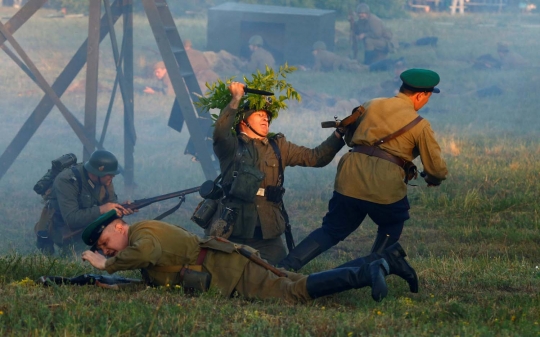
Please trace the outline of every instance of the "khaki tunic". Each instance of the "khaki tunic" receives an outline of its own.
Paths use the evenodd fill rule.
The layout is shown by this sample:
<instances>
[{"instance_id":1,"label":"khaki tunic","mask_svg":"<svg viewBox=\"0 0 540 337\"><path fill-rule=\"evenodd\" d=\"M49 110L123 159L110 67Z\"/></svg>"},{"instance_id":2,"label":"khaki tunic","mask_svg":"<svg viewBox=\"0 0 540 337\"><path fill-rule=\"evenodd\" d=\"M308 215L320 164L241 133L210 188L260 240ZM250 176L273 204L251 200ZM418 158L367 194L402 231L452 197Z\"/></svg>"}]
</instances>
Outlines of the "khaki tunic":
<instances>
[{"instance_id":1,"label":"khaki tunic","mask_svg":"<svg viewBox=\"0 0 540 337\"><path fill-rule=\"evenodd\" d=\"M155 220L140 221L130 227L128 233L128 247L106 261L105 270L111 274L118 271L140 269L148 282L154 285L163 286L172 286L180 284L179 273L155 272L154 267L162 267L190 265L195 265L202 247L209 249L202 265L204 270L212 275L211 282L211 287L220 291L221 295L229 298L235 290L241 295L249 299L281 298L295 302L306 301L310 299L305 286L307 277L301 274L287 273L290 277L286 278L277 276L239 254L232 243L221 242L213 238L204 240L189 232L179 227Z\"/></svg>"},{"instance_id":2,"label":"khaki tunic","mask_svg":"<svg viewBox=\"0 0 540 337\"><path fill-rule=\"evenodd\" d=\"M266 66L274 69L275 64L275 60L271 53L261 47L260 47L252 52L251 57L249 62L246 66L246 69L251 72L259 70L264 73Z\"/></svg>"},{"instance_id":3,"label":"khaki tunic","mask_svg":"<svg viewBox=\"0 0 540 337\"><path fill-rule=\"evenodd\" d=\"M243 134L237 136L232 134L231 129L234 123L237 110L227 106L221 113L216 123L213 136L214 144L214 151L220 163L221 172L224 173L223 182L224 186L231 184L233 177L234 158L238 150L239 142L243 143L245 149L240 161L257 168L264 173L264 178L259 187L278 186L279 163L275 153L267 138L260 140L252 139ZM228 198L230 203L240 210L231 236L248 239L253 238L256 225L260 226L263 234L263 239L269 239L278 237L285 232L285 221L282 214L282 203L277 204L269 201L264 197L257 196L252 204L235 198ZM284 136L279 134L274 137L280 150L284 171L286 166L323 167L329 163L344 145L344 141L336 137L333 131L331 135L318 146L312 149L297 145L286 140ZM227 169L231 164L231 169Z\"/></svg>"},{"instance_id":4,"label":"khaki tunic","mask_svg":"<svg viewBox=\"0 0 540 337\"><path fill-rule=\"evenodd\" d=\"M374 50L379 50L386 51L392 38L392 33L384 24L380 18L373 14L370 14L367 19L363 20L359 20L355 22L354 31L355 35L365 34L364 43L365 48L367 51Z\"/></svg>"},{"instance_id":5,"label":"khaki tunic","mask_svg":"<svg viewBox=\"0 0 540 337\"><path fill-rule=\"evenodd\" d=\"M376 157L354 152L349 152L342 157L339 163L335 180L335 191L346 196L381 204L388 204L396 202L405 197L407 193L407 186L404 182L405 174L402 168L389 161ZM365 103L366 112L356 123L357 127L352 136L351 145L371 145L377 140L395 132L415 119L418 115L409 97L399 92L397 96L390 98L378 98ZM446 164L441 156L441 151L428 121L424 119L410 130L385 144L380 145L380 148L391 154L408 161L412 160L420 155L424 170L427 174L427 180L434 183L439 183L446 178L447 172Z\"/></svg>"},{"instance_id":6,"label":"khaki tunic","mask_svg":"<svg viewBox=\"0 0 540 337\"><path fill-rule=\"evenodd\" d=\"M203 52L189 48L186 52L199 85L202 93L207 92L206 83L212 83L218 81L219 75L212 70L210 65Z\"/></svg>"},{"instance_id":7,"label":"khaki tunic","mask_svg":"<svg viewBox=\"0 0 540 337\"><path fill-rule=\"evenodd\" d=\"M100 185L96 185L91 182L82 164L78 164L77 168L82 178L81 186L83 191L79 191L79 185L71 169L65 169L55 178L51 192L50 199L50 206L56 210L53 219L52 237L56 244L62 244L62 236L84 228L90 223L100 216L99 206L109 202L117 202L117 197L115 193L113 182L107 187Z\"/></svg>"},{"instance_id":8,"label":"khaki tunic","mask_svg":"<svg viewBox=\"0 0 540 337\"><path fill-rule=\"evenodd\" d=\"M367 70L367 67L359 65L355 60L351 60L337 55L329 51L325 50L318 50L314 57L315 57L314 71L336 71L340 70L357 72Z\"/></svg>"}]
</instances>

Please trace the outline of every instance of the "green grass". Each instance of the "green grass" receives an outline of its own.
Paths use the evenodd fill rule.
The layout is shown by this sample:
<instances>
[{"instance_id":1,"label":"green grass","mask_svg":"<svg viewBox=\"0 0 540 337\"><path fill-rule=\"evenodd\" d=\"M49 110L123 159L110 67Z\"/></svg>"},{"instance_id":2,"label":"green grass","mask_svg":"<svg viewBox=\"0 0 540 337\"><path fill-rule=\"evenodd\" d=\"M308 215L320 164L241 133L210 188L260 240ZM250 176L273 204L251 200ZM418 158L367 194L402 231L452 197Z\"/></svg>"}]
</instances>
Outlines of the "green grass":
<instances>
[{"instance_id":1,"label":"green grass","mask_svg":"<svg viewBox=\"0 0 540 337\"><path fill-rule=\"evenodd\" d=\"M211 292L195 299L167 289L123 290L118 292L92 287L40 287L28 282L44 275L72 276L96 271L80 261L77 252L64 257L45 258L35 252L33 228L42 207L32 188L54 158L71 151L80 156L82 145L55 108L0 182L0 334L4 336L77 336L86 335L123 336L190 335L211 336L218 335L357 336L361 335L406 336L540 336L540 222L539 195L540 149L537 139L539 126L537 92L540 84L539 65L538 15L476 15L454 16L435 14L388 21L399 40L409 42L426 35L439 36L438 48L420 47L400 50L391 57L405 56L409 67L427 67L441 73L441 94L434 95L422 115L432 123L451 174L439 188L427 188L421 180L408 190L412 209L401 240L420 277L420 294L410 294L404 281L394 276L388 278L389 295L381 304L372 301L369 289L351 291L305 304L293 305L277 301L246 301L242 299L223 299ZM182 154L189 136L166 127L172 101L169 97L135 95L137 141L135 153L135 178L138 185L132 195L127 195L121 175L115 181L120 199L136 199L196 186L205 180L199 165ZM46 11L40 11L14 35L51 83L71 57L87 33L87 18L45 19ZM333 188L337 159L325 168L287 168L285 197L297 242L319 226ZM3 52L0 56L2 99L0 103L0 151L6 148L43 95ZM289 79L299 89L342 99L358 98L359 90L392 78L393 73L312 73L308 71L292 74ZM345 116L351 112L323 106L315 110L294 104L273 123L272 130L283 132L289 140L309 147L317 144L331 132L319 128L320 121ZM327 269L368 252L377 228L369 219L347 239L304 267L304 274ZM497 41L510 41L513 49L531 61L531 68L488 72L471 69L470 60L484 53L495 54ZM156 47L145 17L135 16L136 83L146 83L147 66L158 60ZM105 145L123 161L123 127L122 104L117 99ZM185 18L177 21L183 39L191 38L196 48L205 48L206 20ZM202 234L189 218L200 197L191 194L180 210L166 220ZM111 89L114 78L109 41L102 43L99 84ZM78 119L83 121L84 95L69 92L61 98ZM130 223L153 217L173 205L172 201L151 205L129 219ZM495 83L506 91L497 97L479 98L470 92ZM98 127L103 122L108 101L107 89L99 97ZM336 42L338 54L349 54L345 33ZM339 21L336 28L346 31L348 23ZM1 16L13 14L12 9L1 8ZM125 272L119 275L138 278L137 272ZM85 79L83 70L76 80Z\"/></svg>"}]
</instances>

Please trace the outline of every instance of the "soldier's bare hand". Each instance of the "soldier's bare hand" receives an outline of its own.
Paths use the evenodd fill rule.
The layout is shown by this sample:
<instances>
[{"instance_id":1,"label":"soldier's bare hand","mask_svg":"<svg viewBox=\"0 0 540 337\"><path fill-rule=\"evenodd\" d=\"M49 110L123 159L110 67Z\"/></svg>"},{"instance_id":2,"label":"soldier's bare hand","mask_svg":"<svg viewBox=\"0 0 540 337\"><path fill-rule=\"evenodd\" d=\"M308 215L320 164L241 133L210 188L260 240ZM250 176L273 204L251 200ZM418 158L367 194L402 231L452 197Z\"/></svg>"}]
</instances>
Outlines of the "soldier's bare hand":
<instances>
[{"instance_id":1,"label":"soldier's bare hand","mask_svg":"<svg viewBox=\"0 0 540 337\"><path fill-rule=\"evenodd\" d=\"M100 270L104 270L105 268L106 258L102 255L98 253L93 252L89 250L87 250L82 253L82 259L83 261L87 261L94 267Z\"/></svg>"},{"instance_id":2,"label":"soldier's bare hand","mask_svg":"<svg viewBox=\"0 0 540 337\"><path fill-rule=\"evenodd\" d=\"M100 210L100 214L104 214L114 209L116 212L118 217L122 217L124 215L131 214L134 212L130 210L128 212L128 210L117 203L106 203L106 204L99 206Z\"/></svg>"},{"instance_id":3,"label":"soldier's bare hand","mask_svg":"<svg viewBox=\"0 0 540 337\"><path fill-rule=\"evenodd\" d=\"M240 100L244 94L244 91L245 85L239 82L232 82L229 86L228 88L231 93L233 97L233 100Z\"/></svg>"},{"instance_id":4,"label":"soldier's bare hand","mask_svg":"<svg viewBox=\"0 0 540 337\"><path fill-rule=\"evenodd\" d=\"M145 93L151 94L155 94L155 90L149 87L144 87L146 88L142 91Z\"/></svg>"}]
</instances>

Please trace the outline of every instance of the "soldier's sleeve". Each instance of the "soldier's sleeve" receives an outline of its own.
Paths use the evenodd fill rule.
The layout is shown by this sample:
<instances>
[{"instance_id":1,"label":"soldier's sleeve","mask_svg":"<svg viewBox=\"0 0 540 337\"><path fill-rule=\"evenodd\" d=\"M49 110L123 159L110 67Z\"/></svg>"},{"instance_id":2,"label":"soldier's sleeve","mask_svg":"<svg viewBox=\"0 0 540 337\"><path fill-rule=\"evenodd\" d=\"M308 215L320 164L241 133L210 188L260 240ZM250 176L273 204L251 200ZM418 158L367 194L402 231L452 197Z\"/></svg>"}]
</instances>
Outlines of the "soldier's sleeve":
<instances>
[{"instance_id":1,"label":"soldier's sleeve","mask_svg":"<svg viewBox=\"0 0 540 337\"><path fill-rule=\"evenodd\" d=\"M280 149L282 150L282 154L285 166L323 167L330 163L335 156L345 144L343 139L336 137L333 130L332 134L318 146L312 149L303 146L299 146L286 140L285 137L280 139Z\"/></svg>"},{"instance_id":2,"label":"soldier's sleeve","mask_svg":"<svg viewBox=\"0 0 540 337\"><path fill-rule=\"evenodd\" d=\"M425 173L427 174L426 181L437 185L446 179L448 172L446 164L441 155L441 150L439 145L435 139L434 133L428 122L420 134L418 148Z\"/></svg>"},{"instance_id":3,"label":"soldier's sleeve","mask_svg":"<svg viewBox=\"0 0 540 337\"><path fill-rule=\"evenodd\" d=\"M366 34L366 36L375 39L379 39L383 37L384 30L384 26L382 20L378 19L379 20L375 19L373 20L369 20L370 32Z\"/></svg>"},{"instance_id":4,"label":"soldier's sleeve","mask_svg":"<svg viewBox=\"0 0 540 337\"><path fill-rule=\"evenodd\" d=\"M83 228L100 216L99 206L93 206L89 208L81 208L78 201L79 197L78 182L68 175L61 175L56 178L53 184L61 214L66 224L72 229Z\"/></svg>"},{"instance_id":5,"label":"soldier's sleeve","mask_svg":"<svg viewBox=\"0 0 540 337\"><path fill-rule=\"evenodd\" d=\"M215 154L219 158L228 157L234 154L235 148L234 144L236 141L236 137L232 134L231 129L233 127L238 109L234 109L227 105L221 112L215 124L213 135L213 146Z\"/></svg>"},{"instance_id":6,"label":"soldier's sleeve","mask_svg":"<svg viewBox=\"0 0 540 337\"><path fill-rule=\"evenodd\" d=\"M162 249L159 241L154 236L143 230L138 233L134 233L130 239L130 243L128 247L120 252L115 256L107 260L105 266L105 270L111 274L117 271L128 270L132 270L150 267L156 265L162 254Z\"/></svg>"}]
</instances>

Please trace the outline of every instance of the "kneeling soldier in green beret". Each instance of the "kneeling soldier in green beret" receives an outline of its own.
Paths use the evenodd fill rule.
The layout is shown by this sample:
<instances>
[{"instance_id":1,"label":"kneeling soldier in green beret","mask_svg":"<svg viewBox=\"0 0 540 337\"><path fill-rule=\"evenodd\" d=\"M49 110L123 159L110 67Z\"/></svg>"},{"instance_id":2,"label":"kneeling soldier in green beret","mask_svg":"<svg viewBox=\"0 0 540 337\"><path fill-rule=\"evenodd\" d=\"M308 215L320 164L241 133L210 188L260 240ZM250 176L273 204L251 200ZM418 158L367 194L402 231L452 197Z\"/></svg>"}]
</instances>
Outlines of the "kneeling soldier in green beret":
<instances>
[{"instance_id":1,"label":"kneeling soldier in green beret","mask_svg":"<svg viewBox=\"0 0 540 337\"><path fill-rule=\"evenodd\" d=\"M149 285L174 287L178 285L204 291L208 288L218 289L224 297L229 297L235 292L248 299L259 299L278 298L293 302L302 302L342 291L371 286L373 300L380 301L387 295L387 286L384 277L390 274L397 274L408 282L418 283L416 271L405 260L405 253L399 244L393 245L380 254L372 254L358 260L356 267L335 269L312 274L307 276L282 270L273 270L265 268L241 252L249 250L251 254L258 256L257 252L248 247L234 244L225 239L213 237L205 240L181 228L164 222L152 220L142 221L130 226L117 215L114 210L101 216L86 228L82 235L83 242L101 251L105 256L90 250L83 252L82 259L89 262L98 269L113 273L117 271L140 269L144 279Z\"/></svg>"}]
</instances>

